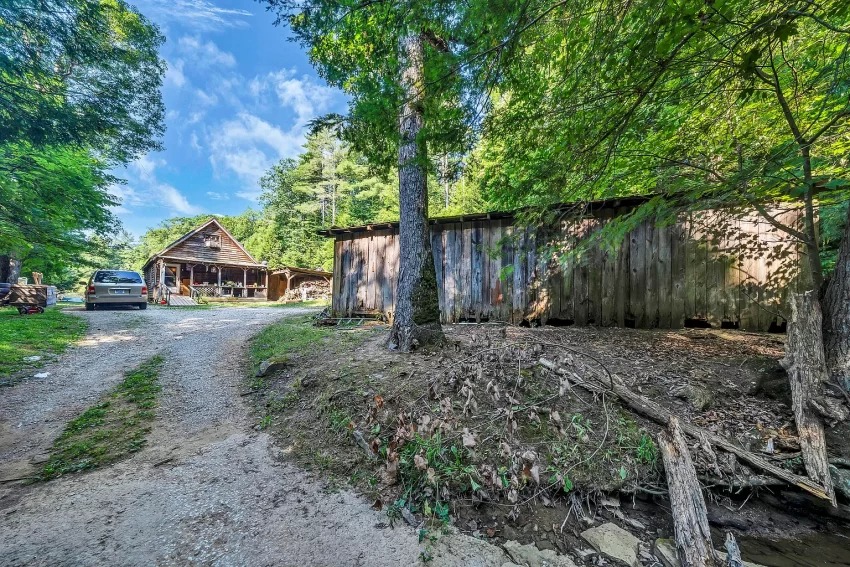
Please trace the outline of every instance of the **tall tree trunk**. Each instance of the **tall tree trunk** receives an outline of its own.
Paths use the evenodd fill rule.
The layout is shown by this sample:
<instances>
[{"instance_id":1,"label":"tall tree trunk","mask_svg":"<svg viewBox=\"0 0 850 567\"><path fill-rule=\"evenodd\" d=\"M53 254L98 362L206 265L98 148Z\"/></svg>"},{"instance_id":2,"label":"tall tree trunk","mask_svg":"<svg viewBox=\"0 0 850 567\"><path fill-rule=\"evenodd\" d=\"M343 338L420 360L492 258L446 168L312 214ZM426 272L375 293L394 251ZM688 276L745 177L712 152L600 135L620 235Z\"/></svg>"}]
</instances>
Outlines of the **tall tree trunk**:
<instances>
[{"instance_id":1,"label":"tall tree trunk","mask_svg":"<svg viewBox=\"0 0 850 567\"><path fill-rule=\"evenodd\" d=\"M828 371L831 378L846 389L850 390L850 207L848 207L848 216L834 272L827 287L823 301L824 333L824 347Z\"/></svg>"},{"instance_id":2,"label":"tall tree trunk","mask_svg":"<svg viewBox=\"0 0 850 567\"><path fill-rule=\"evenodd\" d=\"M16 284L20 275L21 263L18 259L10 255L0 255L0 282Z\"/></svg>"},{"instance_id":3,"label":"tall tree trunk","mask_svg":"<svg viewBox=\"0 0 850 567\"><path fill-rule=\"evenodd\" d=\"M824 384L827 380L826 364L823 349L821 310L816 291L809 291L802 294L793 294L791 298L792 316L788 330L786 356L781 362L788 372L792 393L792 402L803 462L810 478L823 487L832 504L836 505L834 491L829 469L824 422L820 413L829 413L830 407L823 395ZM836 420L841 418L840 414L833 416Z\"/></svg>"},{"instance_id":4,"label":"tall tree trunk","mask_svg":"<svg viewBox=\"0 0 850 567\"><path fill-rule=\"evenodd\" d=\"M399 152L400 228L399 237L399 276L396 293L395 311L388 346L407 352L419 345L443 340L435 269L430 244L428 221L426 164L426 151L418 136L423 124L424 86L424 56L423 41L420 35L414 34L400 39L400 52L403 68L400 82L406 96L399 118L400 143Z\"/></svg>"}]
</instances>

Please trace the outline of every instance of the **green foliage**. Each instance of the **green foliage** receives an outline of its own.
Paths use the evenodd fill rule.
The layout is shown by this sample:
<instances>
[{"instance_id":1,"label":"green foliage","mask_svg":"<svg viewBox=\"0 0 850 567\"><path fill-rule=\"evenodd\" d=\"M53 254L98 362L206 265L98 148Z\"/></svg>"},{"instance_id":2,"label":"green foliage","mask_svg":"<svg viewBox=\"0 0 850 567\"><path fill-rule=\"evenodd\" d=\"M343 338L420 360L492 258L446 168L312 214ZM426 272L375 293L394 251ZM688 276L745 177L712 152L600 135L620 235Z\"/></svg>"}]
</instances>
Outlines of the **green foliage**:
<instances>
[{"instance_id":1,"label":"green foliage","mask_svg":"<svg viewBox=\"0 0 850 567\"><path fill-rule=\"evenodd\" d=\"M253 364L252 368L255 372L262 360L283 360L289 355L298 353L315 346L325 340L333 332L324 327L311 326L309 317L287 317L276 323L265 328L251 340L249 353Z\"/></svg>"},{"instance_id":2,"label":"green foliage","mask_svg":"<svg viewBox=\"0 0 850 567\"><path fill-rule=\"evenodd\" d=\"M46 310L42 315L22 316L14 309L0 309L0 385L4 384L1 379L6 379L25 368L41 365L45 358L61 353L72 343L84 335L87 325L85 319L63 313L61 309L53 307ZM33 363L23 360L31 356L42 356L42 360Z\"/></svg>"},{"instance_id":3,"label":"green foliage","mask_svg":"<svg viewBox=\"0 0 850 567\"><path fill-rule=\"evenodd\" d=\"M824 271L827 275L834 270L842 237L845 233L847 221L847 216L848 202L823 206L820 210L820 224L822 240L821 261Z\"/></svg>"},{"instance_id":4,"label":"green foliage","mask_svg":"<svg viewBox=\"0 0 850 567\"><path fill-rule=\"evenodd\" d=\"M469 460L465 449L454 444L444 444L442 435L438 432L428 438L417 434L402 447L399 457L399 475L407 493L419 498L423 489L429 486L433 487L435 493L439 493L438 487L449 485L454 489L462 491L470 490L475 491L481 488L481 480L476 468ZM424 467L416 465L416 456L424 458Z\"/></svg>"},{"instance_id":5,"label":"green foliage","mask_svg":"<svg viewBox=\"0 0 850 567\"><path fill-rule=\"evenodd\" d=\"M0 5L0 202L0 256L23 261L22 272L41 271L47 281L68 289L84 270L94 265L107 248L100 246L118 224L109 209L118 204L107 191L110 185L120 182L108 173L110 169L160 147L164 110L160 92L165 66L157 51L164 39L157 28L122 0L10 0Z\"/></svg>"},{"instance_id":6,"label":"green foliage","mask_svg":"<svg viewBox=\"0 0 850 567\"><path fill-rule=\"evenodd\" d=\"M92 152L68 146L35 147L27 143L0 145L0 255L12 256L23 262L23 273L35 270L44 273L48 281L65 283L68 279L66 272L76 263L84 262L104 239L103 235L113 231L117 223L109 208L117 204L108 191L108 186L115 181L106 171L106 164L93 156Z\"/></svg>"},{"instance_id":7,"label":"green foliage","mask_svg":"<svg viewBox=\"0 0 850 567\"><path fill-rule=\"evenodd\" d=\"M0 4L0 103L0 140L13 144L29 143L39 148L63 146L93 149L110 163L124 163L151 150L159 149L158 139L163 131L164 108L159 91L166 66L157 53L164 39L157 28L123 0L8 0Z\"/></svg>"},{"instance_id":8,"label":"green foliage","mask_svg":"<svg viewBox=\"0 0 850 567\"><path fill-rule=\"evenodd\" d=\"M744 206L766 201L798 206L816 196L824 203L847 200L850 123L846 87L850 79L847 2L835 0L815 5L801 0L788 3L732 1L707 3L698 0L675 3L647 0L621 5L608 2L579 0L552 5L532 1L527 10L541 17L517 39L517 48L501 68L501 80L468 176L498 208L510 209L528 205L544 210L551 203L664 192L666 196L648 202L644 210L668 220L681 211L719 205ZM808 245L810 253L817 254L816 235L811 227L783 226L785 230Z\"/></svg>"},{"instance_id":9,"label":"green foliage","mask_svg":"<svg viewBox=\"0 0 850 567\"><path fill-rule=\"evenodd\" d=\"M309 136L303 153L295 160L284 160L272 168L261 180L263 216L267 221L264 235L258 239L264 242L262 256L273 265L289 265L330 269L332 263L332 241L315 234L318 229L333 226L341 226L391 220L398 216L398 198L396 184L371 171L364 157L339 140L330 130L322 129Z\"/></svg>"},{"instance_id":10,"label":"green foliage","mask_svg":"<svg viewBox=\"0 0 850 567\"><path fill-rule=\"evenodd\" d=\"M157 396L161 389L158 379L164 360L158 355L145 361L138 367L126 373L124 379L114 390L98 403L67 424L61 436L54 442L49 459L42 470L40 479L48 480L65 474L82 471L113 463L143 448L150 428L148 424L154 417Z\"/></svg>"}]
</instances>

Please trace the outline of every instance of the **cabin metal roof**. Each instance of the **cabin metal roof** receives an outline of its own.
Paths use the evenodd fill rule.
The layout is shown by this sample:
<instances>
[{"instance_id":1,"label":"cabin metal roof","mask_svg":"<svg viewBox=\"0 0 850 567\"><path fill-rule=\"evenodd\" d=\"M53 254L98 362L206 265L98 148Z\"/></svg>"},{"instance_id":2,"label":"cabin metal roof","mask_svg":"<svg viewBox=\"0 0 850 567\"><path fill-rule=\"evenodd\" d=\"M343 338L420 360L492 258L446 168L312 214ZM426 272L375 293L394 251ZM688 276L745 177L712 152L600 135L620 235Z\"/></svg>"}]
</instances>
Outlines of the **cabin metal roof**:
<instances>
[{"instance_id":1,"label":"cabin metal roof","mask_svg":"<svg viewBox=\"0 0 850 567\"><path fill-rule=\"evenodd\" d=\"M277 275L289 273L304 275L308 275L319 276L329 278L334 274L330 272L319 270L314 270L303 268L288 266L283 266L285 267L278 268L270 272L271 275Z\"/></svg>"},{"instance_id":2,"label":"cabin metal roof","mask_svg":"<svg viewBox=\"0 0 850 567\"><path fill-rule=\"evenodd\" d=\"M624 207L634 207L646 202L656 195L644 195L591 201L555 204L547 208L564 211L580 208L586 213L604 209ZM493 211L489 212L430 218L429 225L437 225L464 222L505 219L514 219L520 211ZM318 230L317 234L327 237L378 230L394 229L399 227L399 221L371 223L363 225L346 227L333 226L329 228Z\"/></svg>"}]
</instances>

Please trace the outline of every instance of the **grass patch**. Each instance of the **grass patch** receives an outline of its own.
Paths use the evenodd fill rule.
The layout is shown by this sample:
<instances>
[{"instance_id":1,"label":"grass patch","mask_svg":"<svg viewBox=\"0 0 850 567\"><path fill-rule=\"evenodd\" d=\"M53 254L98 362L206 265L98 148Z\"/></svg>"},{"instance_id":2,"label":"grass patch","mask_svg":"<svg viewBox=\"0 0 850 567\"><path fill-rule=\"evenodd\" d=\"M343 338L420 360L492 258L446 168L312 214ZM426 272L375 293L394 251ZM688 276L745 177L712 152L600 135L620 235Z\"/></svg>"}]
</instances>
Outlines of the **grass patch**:
<instances>
[{"instance_id":1,"label":"grass patch","mask_svg":"<svg viewBox=\"0 0 850 567\"><path fill-rule=\"evenodd\" d=\"M161 389L158 378L164 359L158 355L149 359L136 368L126 373L123 381L101 401L70 422L51 448L51 456L40 475L42 480L48 480L66 474L95 468L115 462L144 447L147 435L151 429L150 422L155 418L156 396Z\"/></svg>"},{"instance_id":2,"label":"grass patch","mask_svg":"<svg viewBox=\"0 0 850 567\"><path fill-rule=\"evenodd\" d=\"M263 360L277 360L284 359L289 355L308 350L324 342L334 331L326 327L312 326L310 316L287 318L266 328L253 338L250 344L250 355L252 363L252 374Z\"/></svg>"},{"instance_id":3,"label":"grass patch","mask_svg":"<svg viewBox=\"0 0 850 567\"><path fill-rule=\"evenodd\" d=\"M14 309L0 309L0 385L4 378L8 378L27 367L39 366L45 361L29 362L23 359L32 356L56 355L64 351L69 344L81 338L87 329L86 319L63 313L59 308L49 308L42 314L22 316Z\"/></svg>"}]
</instances>

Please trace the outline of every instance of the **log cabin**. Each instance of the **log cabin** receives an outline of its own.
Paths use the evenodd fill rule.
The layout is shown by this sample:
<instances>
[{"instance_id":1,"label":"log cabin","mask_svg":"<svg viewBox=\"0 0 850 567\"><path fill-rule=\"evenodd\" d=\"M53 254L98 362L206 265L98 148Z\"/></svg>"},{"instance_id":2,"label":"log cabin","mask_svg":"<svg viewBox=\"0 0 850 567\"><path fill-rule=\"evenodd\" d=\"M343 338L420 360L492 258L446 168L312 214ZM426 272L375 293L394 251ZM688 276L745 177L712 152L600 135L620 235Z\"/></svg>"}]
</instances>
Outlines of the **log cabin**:
<instances>
[{"instance_id":1,"label":"log cabin","mask_svg":"<svg viewBox=\"0 0 850 567\"><path fill-rule=\"evenodd\" d=\"M268 279L269 273L266 263L256 261L248 251L214 217L173 242L147 260L142 270L148 287L149 299L156 302L164 302L170 305L180 305L193 304L200 297L253 300L267 300Z\"/></svg>"}]
</instances>

